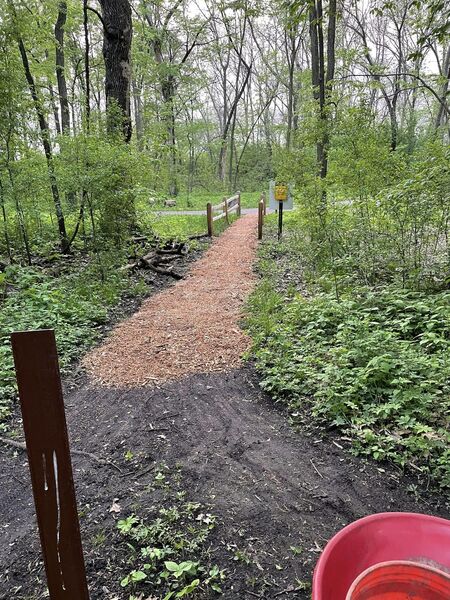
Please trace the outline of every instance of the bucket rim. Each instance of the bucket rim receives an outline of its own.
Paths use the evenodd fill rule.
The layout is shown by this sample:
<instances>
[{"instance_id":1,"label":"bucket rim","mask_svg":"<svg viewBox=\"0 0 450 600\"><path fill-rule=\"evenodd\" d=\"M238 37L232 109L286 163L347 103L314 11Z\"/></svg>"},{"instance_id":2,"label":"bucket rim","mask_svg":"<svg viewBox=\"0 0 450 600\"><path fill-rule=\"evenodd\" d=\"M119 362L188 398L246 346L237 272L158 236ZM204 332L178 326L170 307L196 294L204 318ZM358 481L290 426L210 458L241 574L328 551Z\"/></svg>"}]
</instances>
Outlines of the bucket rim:
<instances>
[{"instance_id":1,"label":"bucket rim","mask_svg":"<svg viewBox=\"0 0 450 600\"><path fill-rule=\"evenodd\" d=\"M407 560L392 560L378 563L369 567L359 574L359 575L353 582L347 593L346 600L351 600L352 595L361 581L373 572L388 567L411 567L418 568L422 571L435 574L440 577L450 585L450 573L442 570L435 566L415 561Z\"/></svg>"}]
</instances>

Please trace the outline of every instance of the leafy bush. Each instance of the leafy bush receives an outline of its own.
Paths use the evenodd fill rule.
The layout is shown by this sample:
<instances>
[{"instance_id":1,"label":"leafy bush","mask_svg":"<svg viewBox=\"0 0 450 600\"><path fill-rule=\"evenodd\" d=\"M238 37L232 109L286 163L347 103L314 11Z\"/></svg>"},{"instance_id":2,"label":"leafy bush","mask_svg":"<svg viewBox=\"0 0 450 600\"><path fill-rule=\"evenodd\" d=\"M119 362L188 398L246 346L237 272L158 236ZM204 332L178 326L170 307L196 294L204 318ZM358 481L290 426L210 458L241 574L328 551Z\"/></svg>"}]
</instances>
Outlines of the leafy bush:
<instances>
[{"instance_id":1,"label":"leafy bush","mask_svg":"<svg viewBox=\"0 0 450 600\"><path fill-rule=\"evenodd\" d=\"M394 289L375 291L366 288L355 290L351 297L337 301L332 294L320 294L308 301L297 293L286 302L266 279L251 298L248 328L254 339L254 351L264 387L276 399L287 403L293 414L298 416L308 410L314 419L342 429L352 436L354 452L368 454L379 460L388 459L401 466L413 466L430 475L438 486L450 488L450 330L449 291L430 294Z\"/></svg>"}]
</instances>

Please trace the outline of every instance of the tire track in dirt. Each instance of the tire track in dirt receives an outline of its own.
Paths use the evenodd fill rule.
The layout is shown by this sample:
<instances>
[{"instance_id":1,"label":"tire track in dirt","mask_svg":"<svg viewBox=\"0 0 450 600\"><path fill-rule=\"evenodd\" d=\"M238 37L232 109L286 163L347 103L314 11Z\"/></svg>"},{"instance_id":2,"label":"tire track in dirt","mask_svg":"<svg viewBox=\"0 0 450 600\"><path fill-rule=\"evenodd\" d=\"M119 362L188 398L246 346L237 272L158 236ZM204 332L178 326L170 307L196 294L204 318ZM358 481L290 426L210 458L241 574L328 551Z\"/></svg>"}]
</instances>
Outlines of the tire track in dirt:
<instances>
[{"instance_id":1,"label":"tire track in dirt","mask_svg":"<svg viewBox=\"0 0 450 600\"><path fill-rule=\"evenodd\" d=\"M200 260L194 265L186 279L145 301L138 312L115 328L105 342L86 356L83 362L90 376L98 383L111 387L134 387L173 380L192 373L223 371L238 366L242 355L249 348L249 339L239 327L242 305L254 286L255 278L252 270L257 246L256 235L257 218L252 214L239 219L218 238Z\"/></svg>"}]
</instances>

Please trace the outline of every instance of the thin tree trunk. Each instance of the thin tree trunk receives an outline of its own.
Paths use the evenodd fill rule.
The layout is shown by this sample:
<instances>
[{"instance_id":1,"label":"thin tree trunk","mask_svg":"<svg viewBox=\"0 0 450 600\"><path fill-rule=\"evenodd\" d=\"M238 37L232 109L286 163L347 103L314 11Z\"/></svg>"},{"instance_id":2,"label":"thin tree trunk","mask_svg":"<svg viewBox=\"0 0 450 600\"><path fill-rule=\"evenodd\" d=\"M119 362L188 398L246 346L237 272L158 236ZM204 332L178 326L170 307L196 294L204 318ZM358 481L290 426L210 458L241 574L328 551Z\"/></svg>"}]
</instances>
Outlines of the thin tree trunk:
<instances>
[{"instance_id":1,"label":"thin tree trunk","mask_svg":"<svg viewBox=\"0 0 450 600\"><path fill-rule=\"evenodd\" d=\"M143 148L144 129L143 110L141 94L142 92L142 84L138 84L138 83L134 77L132 80L132 88L134 108L135 124L135 128L137 141L139 150Z\"/></svg>"},{"instance_id":2,"label":"thin tree trunk","mask_svg":"<svg viewBox=\"0 0 450 600\"><path fill-rule=\"evenodd\" d=\"M322 121L324 112L325 97L324 90L324 66L323 31L320 36L318 32L322 30L321 8L318 9L316 0L311 3L309 14L311 49L311 69L313 92L313 97L318 103L320 123L323 125ZM316 146L317 164L321 179L326 175L327 166L325 162L323 133L321 130Z\"/></svg>"},{"instance_id":3,"label":"thin tree trunk","mask_svg":"<svg viewBox=\"0 0 450 600\"><path fill-rule=\"evenodd\" d=\"M88 5L87 0L83 0L83 18L84 40L84 55L85 77L85 112L86 132L90 133L90 67L89 54L90 50L89 31L88 24L89 26L88 13Z\"/></svg>"},{"instance_id":4,"label":"thin tree trunk","mask_svg":"<svg viewBox=\"0 0 450 600\"><path fill-rule=\"evenodd\" d=\"M291 53L289 64L289 76L288 99L287 129L286 136L286 147L289 151L291 149L292 141L292 135L294 120L294 86L295 64L295 60L293 54Z\"/></svg>"},{"instance_id":5,"label":"thin tree trunk","mask_svg":"<svg viewBox=\"0 0 450 600\"><path fill-rule=\"evenodd\" d=\"M222 163L224 163L226 159L226 150L228 142L228 135L240 100L244 92L249 80L251 73L251 64L247 69L247 73L243 83L240 89L235 98L231 108L222 134L221 147L219 159L219 168L221 167ZM223 172L223 180L225 174Z\"/></svg>"},{"instance_id":6,"label":"thin tree trunk","mask_svg":"<svg viewBox=\"0 0 450 600\"><path fill-rule=\"evenodd\" d=\"M10 144L11 132L11 128L10 126L6 141L6 167L11 188L11 192L14 200L19 226L20 233L24 244L28 264L31 265L32 263L31 253L27 234L22 206L16 193L13 174L11 167L12 155Z\"/></svg>"},{"instance_id":7,"label":"thin tree trunk","mask_svg":"<svg viewBox=\"0 0 450 600\"><path fill-rule=\"evenodd\" d=\"M311 45L311 62L313 91L314 99L319 103L319 121L320 125L319 138L317 142L317 161L320 178L325 179L328 172L329 129L328 100L332 92L332 83L335 71L335 47L336 25L336 0L329 0L329 14L327 34L327 62L325 66L325 54L323 28L323 13L322 0L315 0L311 5L309 13Z\"/></svg>"},{"instance_id":8,"label":"thin tree trunk","mask_svg":"<svg viewBox=\"0 0 450 600\"><path fill-rule=\"evenodd\" d=\"M23 66L37 116L41 135L41 139L44 149L51 189L57 220L62 253L65 253L68 249L68 240L63 212L55 173L54 169L52 151L50 141L50 132L37 91L32 73L30 67L26 50L22 39L18 34L18 44Z\"/></svg>"},{"instance_id":9,"label":"thin tree trunk","mask_svg":"<svg viewBox=\"0 0 450 600\"><path fill-rule=\"evenodd\" d=\"M70 134L70 113L67 88L65 73L64 35L64 30L67 17L67 2L64 0L60 0L58 7L58 15L54 31L56 42L55 63L56 61L56 72L59 98L61 117L61 130L64 135Z\"/></svg>"},{"instance_id":10,"label":"thin tree trunk","mask_svg":"<svg viewBox=\"0 0 450 600\"><path fill-rule=\"evenodd\" d=\"M178 194L177 171L177 153L176 142L175 119L174 101L176 89L174 75L169 74L162 83L162 93L165 105L165 116L167 131L167 142L169 146L168 166L169 180L169 195L175 198Z\"/></svg>"},{"instance_id":11,"label":"thin tree trunk","mask_svg":"<svg viewBox=\"0 0 450 600\"><path fill-rule=\"evenodd\" d=\"M444 66L443 64L442 74L445 80L442 86L441 93L441 97L442 101L439 105L438 112L436 118L435 125L436 129L437 129L444 124L445 109L444 108L448 93L449 89L450 79L450 43L445 54Z\"/></svg>"},{"instance_id":12,"label":"thin tree trunk","mask_svg":"<svg viewBox=\"0 0 450 600\"><path fill-rule=\"evenodd\" d=\"M5 205L4 192L3 184L0 179L0 201L2 212L3 221L4 229L4 234L5 242L7 250L8 257L12 265L13 262L12 251L8 231L8 225L6 209Z\"/></svg>"},{"instance_id":13,"label":"thin tree trunk","mask_svg":"<svg viewBox=\"0 0 450 600\"><path fill-rule=\"evenodd\" d=\"M61 125L59 116L59 112L55 98L55 95L53 87L50 81L48 79L48 85L50 97L50 102L52 109L55 123L55 127L57 135L61 135Z\"/></svg>"},{"instance_id":14,"label":"thin tree trunk","mask_svg":"<svg viewBox=\"0 0 450 600\"><path fill-rule=\"evenodd\" d=\"M227 74L229 65L229 54L228 52L227 61L222 66L222 85L223 107L223 112L221 122L221 142L218 163L218 178L224 183L226 174L227 137L229 133L226 131L228 116L228 78Z\"/></svg>"}]
</instances>

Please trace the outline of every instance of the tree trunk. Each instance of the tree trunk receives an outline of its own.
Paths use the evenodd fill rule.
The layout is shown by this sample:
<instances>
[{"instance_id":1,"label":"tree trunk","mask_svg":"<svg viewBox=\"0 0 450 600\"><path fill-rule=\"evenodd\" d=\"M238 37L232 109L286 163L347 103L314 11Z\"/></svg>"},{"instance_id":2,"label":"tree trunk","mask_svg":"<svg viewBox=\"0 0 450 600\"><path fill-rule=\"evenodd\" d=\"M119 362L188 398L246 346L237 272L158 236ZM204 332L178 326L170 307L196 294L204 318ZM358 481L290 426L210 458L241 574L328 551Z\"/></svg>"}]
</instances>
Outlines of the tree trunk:
<instances>
[{"instance_id":1,"label":"tree trunk","mask_svg":"<svg viewBox=\"0 0 450 600\"><path fill-rule=\"evenodd\" d=\"M444 124L445 111L444 107L446 102L449 89L450 77L450 43L446 51L444 63L442 71L442 76L446 78L442 86L441 93L441 97L442 101L439 105L438 112L436 118L435 125L436 129L437 129Z\"/></svg>"},{"instance_id":2,"label":"tree trunk","mask_svg":"<svg viewBox=\"0 0 450 600\"><path fill-rule=\"evenodd\" d=\"M135 123L135 128L138 146L139 150L143 150L144 132L143 105L141 96L142 92L142 83L133 78L132 83L132 89L134 109Z\"/></svg>"},{"instance_id":3,"label":"tree trunk","mask_svg":"<svg viewBox=\"0 0 450 600\"><path fill-rule=\"evenodd\" d=\"M315 0L311 5L309 14L311 45L311 62L313 93L314 99L319 103L319 119L320 127L319 138L317 142L317 161L320 178L325 180L328 170L329 134L328 129L328 101L332 91L332 83L335 71L335 47L336 25L336 0L330 0L328 9L329 13L327 35L327 60L325 65L325 53L323 29L323 11L322 0Z\"/></svg>"},{"instance_id":4,"label":"tree trunk","mask_svg":"<svg viewBox=\"0 0 450 600\"><path fill-rule=\"evenodd\" d=\"M228 116L228 78L229 54L227 60L222 66L222 86L223 106L223 110L221 122L221 143L218 161L218 178L224 183L226 175L226 159L228 146L227 145L227 140L228 130L226 132Z\"/></svg>"},{"instance_id":5,"label":"tree trunk","mask_svg":"<svg viewBox=\"0 0 450 600\"><path fill-rule=\"evenodd\" d=\"M58 7L58 15L54 31L56 42L56 51L55 56L57 81L61 116L61 130L64 135L70 134L70 114L66 81L65 72L64 37L64 32L67 16L67 4L65 0L60 0Z\"/></svg>"},{"instance_id":6,"label":"tree trunk","mask_svg":"<svg viewBox=\"0 0 450 600\"><path fill-rule=\"evenodd\" d=\"M132 38L132 23L131 8L129 0L100 0L103 16L104 33L103 44L103 53L105 65L105 81L106 103L108 114L108 131L112 133L121 131L126 142L130 142L132 131L130 97L131 71L130 55Z\"/></svg>"},{"instance_id":7,"label":"tree trunk","mask_svg":"<svg viewBox=\"0 0 450 600\"><path fill-rule=\"evenodd\" d=\"M388 107L390 119L391 139L390 149L393 153L396 150L398 141L398 125L396 105L397 105L397 96L394 96L393 100L388 102Z\"/></svg>"},{"instance_id":8,"label":"tree trunk","mask_svg":"<svg viewBox=\"0 0 450 600\"><path fill-rule=\"evenodd\" d=\"M10 241L8 231L8 225L7 216L4 197L3 185L0 179L0 203L2 211L5 244L7 249L7 253L11 264L13 263L13 259Z\"/></svg>"},{"instance_id":9,"label":"tree trunk","mask_svg":"<svg viewBox=\"0 0 450 600\"><path fill-rule=\"evenodd\" d=\"M251 64L247 69L247 73L240 89L235 97L226 122L222 136L219 160L219 176L222 175L221 179L223 182L225 178L227 149L229 132L235 116L239 102L249 81L252 69Z\"/></svg>"},{"instance_id":10,"label":"tree trunk","mask_svg":"<svg viewBox=\"0 0 450 600\"><path fill-rule=\"evenodd\" d=\"M42 142L46 159L52 194L57 220L62 253L66 253L68 249L68 240L59 191L54 169L52 151L50 141L50 131L37 91L32 73L30 67L26 50L22 39L18 34L18 41L19 49L26 77L38 119Z\"/></svg>"},{"instance_id":11,"label":"tree trunk","mask_svg":"<svg viewBox=\"0 0 450 600\"><path fill-rule=\"evenodd\" d=\"M311 47L311 68L313 92L314 99L318 104L320 123L322 129L325 104L324 71L324 55L321 4L318 6L316 1L312 2L310 7L309 16ZM325 177L327 172L327 164L323 132L324 131L320 131L316 147L317 165L321 179Z\"/></svg>"},{"instance_id":12,"label":"tree trunk","mask_svg":"<svg viewBox=\"0 0 450 600\"><path fill-rule=\"evenodd\" d=\"M287 127L286 140L286 147L289 151L291 149L292 141L292 133L294 126L294 118L295 112L294 108L295 104L294 79L295 71L295 58L292 52L289 63L289 77L288 100Z\"/></svg>"},{"instance_id":13,"label":"tree trunk","mask_svg":"<svg viewBox=\"0 0 450 600\"><path fill-rule=\"evenodd\" d=\"M178 194L177 171L177 157L174 102L176 87L175 79L173 75L169 74L162 82L162 91L165 107L165 116L167 131L167 141L169 148L168 164L169 184L169 195L175 198Z\"/></svg>"},{"instance_id":14,"label":"tree trunk","mask_svg":"<svg viewBox=\"0 0 450 600\"><path fill-rule=\"evenodd\" d=\"M85 120L87 133L89 134L90 130L90 67L89 54L90 50L88 10L87 0L83 0L83 18L84 40L84 55L85 77Z\"/></svg>"},{"instance_id":15,"label":"tree trunk","mask_svg":"<svg viewBox=\"0 0 450 600\"><path fill-rule=\"evenodd\" d=\"M48 85L50 98L50 102L54 118L56 132L59 136L61 133L61 125L59 116L59 112L56 101L55 96L54 90L52 84L50 80L48 80Z\"/></svg>"}]
</instances>

